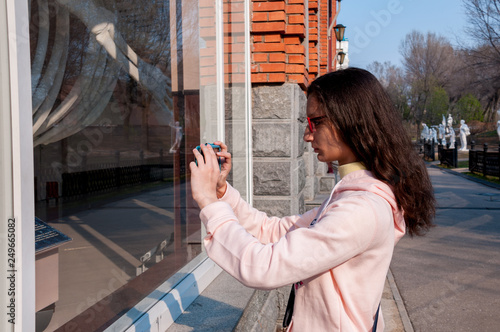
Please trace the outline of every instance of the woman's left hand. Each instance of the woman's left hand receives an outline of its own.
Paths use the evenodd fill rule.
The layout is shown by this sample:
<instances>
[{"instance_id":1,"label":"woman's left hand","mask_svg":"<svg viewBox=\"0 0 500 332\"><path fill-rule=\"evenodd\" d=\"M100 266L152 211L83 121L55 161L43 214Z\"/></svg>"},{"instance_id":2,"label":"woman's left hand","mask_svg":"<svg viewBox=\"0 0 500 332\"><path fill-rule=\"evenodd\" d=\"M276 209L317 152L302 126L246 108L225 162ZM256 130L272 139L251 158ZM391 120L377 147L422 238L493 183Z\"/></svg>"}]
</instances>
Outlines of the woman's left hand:
<instances>
[{"instance_id":1,"label":"woman's left hand","mask_svg":"<svg viewBox=\"0 0 500 332\"><path fill-rule=\"evenodd\" d=\"M217 194L216 195L217 184L220 174L220 170L217 157L214 151L210 145L201 145L201 149L203 153L203 157L195 148L193 152L197 161L198 166L194 161L190 163L191 177L191 186L193 199L195 200L201 209L214 202L218 201Z\"/></svg>"}]
</instances>

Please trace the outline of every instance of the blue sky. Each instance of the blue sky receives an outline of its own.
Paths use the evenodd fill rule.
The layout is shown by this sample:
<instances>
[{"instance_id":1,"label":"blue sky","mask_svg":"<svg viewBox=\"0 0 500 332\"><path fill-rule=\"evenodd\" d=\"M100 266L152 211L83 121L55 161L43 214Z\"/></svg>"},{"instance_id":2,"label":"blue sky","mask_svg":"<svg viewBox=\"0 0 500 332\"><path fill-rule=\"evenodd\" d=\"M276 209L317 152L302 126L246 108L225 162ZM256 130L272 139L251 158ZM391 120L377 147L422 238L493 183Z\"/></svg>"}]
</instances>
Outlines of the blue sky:
<instances>
[{"instance_id":1,"label":"blue sky","mask_svg":"<svg viewBox=\"0 0 500 332\"><path fill-rule=\"evenodd\" d=\"M414 29L423 33L432 32L447 37L453 45L457 45L457 39L465 42L466 15L463 6L462 0L343 0L341 4L341 9L336 22L346 26L345 36L349 41L349 66L365 68L374 61L384 62L389 61L395 65L402 66L402 58L399 52L399 46L406 35Z\"/></svg>"}]
</instances>

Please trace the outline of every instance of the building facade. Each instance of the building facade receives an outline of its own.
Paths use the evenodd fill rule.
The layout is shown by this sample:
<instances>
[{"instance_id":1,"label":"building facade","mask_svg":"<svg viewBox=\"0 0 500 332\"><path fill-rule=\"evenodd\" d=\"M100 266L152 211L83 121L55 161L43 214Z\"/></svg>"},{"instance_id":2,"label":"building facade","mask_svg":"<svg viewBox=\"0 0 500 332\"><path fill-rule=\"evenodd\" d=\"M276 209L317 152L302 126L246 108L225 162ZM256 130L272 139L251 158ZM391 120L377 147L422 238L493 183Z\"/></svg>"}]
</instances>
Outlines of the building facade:
<instances>
[{"instance_id":1,"label":"building facade","mask_svg":"<svg viewBox=\"0 0 500 332\"><path fill-rule=\"evenodd\" d=\"M335 40L328 37L337 13L337 1L170 0L147 2L124 0L42 0L25 2L5 0L0 3L0 62L2 150L0 169L2 225L2 279L6 282L0 293L8 312L0 322L4 331L80 331L142 329L163 331L221 271L205 255L201 244L204 232L195 202L191 201L189 163L194 160L192 150L201 143L224 140L233 154L232 184L252 205L273 215L304 213L306 204L320 189L326 169L316 162L311 149L301 140L305 125L306 87L314 78L335 68ZM44 222L35 226L35 216Z\"/></svg>"}]
</instances>

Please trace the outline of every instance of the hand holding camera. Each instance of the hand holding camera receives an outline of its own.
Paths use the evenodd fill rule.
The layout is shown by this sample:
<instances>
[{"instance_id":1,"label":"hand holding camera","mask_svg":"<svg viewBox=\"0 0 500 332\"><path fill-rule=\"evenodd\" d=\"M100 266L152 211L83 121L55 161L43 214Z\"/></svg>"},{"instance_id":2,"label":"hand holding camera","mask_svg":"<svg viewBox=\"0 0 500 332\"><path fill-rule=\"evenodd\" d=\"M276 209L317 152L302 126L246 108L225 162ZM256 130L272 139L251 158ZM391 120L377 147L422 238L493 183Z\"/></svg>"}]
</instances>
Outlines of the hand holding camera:
<instances>
[{"instance_id":1,"label":"hand holding camera","mask_svg":"<svg viewBox=\"0 0 500 332\"><path fill-rule=\"evenodd\" d=\"M190 166L191 172L191 185L193 197L201 208L216 201L224 195L227 188L226 181L228 175L231 169L231 154L227 151L227 147L223 142L217 141L212 144L207 144L196 147L193 151L195 158L195 162L191 162Z\"/></svg>"}]
</instances>

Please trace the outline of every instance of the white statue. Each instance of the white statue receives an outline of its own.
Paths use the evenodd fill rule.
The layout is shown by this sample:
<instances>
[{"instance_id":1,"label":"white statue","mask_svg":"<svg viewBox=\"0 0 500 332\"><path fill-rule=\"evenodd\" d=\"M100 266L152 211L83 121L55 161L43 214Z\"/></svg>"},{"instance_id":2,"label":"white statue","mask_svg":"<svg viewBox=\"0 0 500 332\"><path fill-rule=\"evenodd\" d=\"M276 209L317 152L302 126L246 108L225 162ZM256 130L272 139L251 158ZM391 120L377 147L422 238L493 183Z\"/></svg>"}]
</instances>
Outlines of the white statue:
<instances>
[{"instance_id":1,"label":"white statue","mask_svg":"<svg viewBox=\"0 0 500 332\"><path fill-rule=\"evenodd\" d=\"M431 139L432 139L434 143L437 143L437 132L435 128L433 128L435 127L431 128L430 133L431 131L430 138Z\"/></svg>"},{"instance_id":2,"label":"white statue","mask_svg":"<svg viewBox=\"0 0 500 332\"><path fill-rule=\"evenodd\" d=\"M452 126L453 120L453 119L450 113L447 120L446 135L447 138L448 136L450 140L450 144L449 148L454 150L455 146L455 136L456 138L455 132Z\"/></svg>"},{"instance_id":3,"label":"white statue","mask_svg":"<svg viewBox=\"0 0 500 332\"><path fill-rule=\"evenodd\" d=\"M422 123L422 128L423 126L421 133L421 139L425 140L429 139L429 137L430 135L428 126L424 123Z\"/></svg>"},{"instance_id":4,"label":"white statue","mask_svg":"<svg viewBox=\"0 0 500 332\"><path fill-rule=\"evenodd\" d=\"M175 129L175 141L169 151L171 153L176 153L180 145L182 137L183 137L182 128L179 123L179 121L175 121L175 126L172 127Z\"/></svg>"},{"instance_id":5,"label":"white statue","mask_svg":"<svg viewBox=\"0 0 500 332\"><path fill-rule=\"evenodd\" d=\"M497 133L500 141L500 120L498 120L497 125Z\"/></svg>"},{"instance_id":6,"label":"white statue","mask_svg":"<svg viewBox=\"0 0 500 332\"><path fill-rule=\"evenodd\" d=\"M438 128L439 134L439 140L440 144L445 145L446 145L445 132L445 125L442 123L440 123ZM443 118L444 120L444 117Z\"/></svg>"},{"instance_id":7,"label":"white statue","mask_svg":"<svg viewBox=\"0 0 500 332\"><path fill-rule=\"evenodd\" d=\"M465 120L461 120L460 133L460 138L461 144L460 151L468 151L467 146L467 136L471 135L470 134L470 131L468 126L465 122Z\"/></svg>"}]
</instances>

